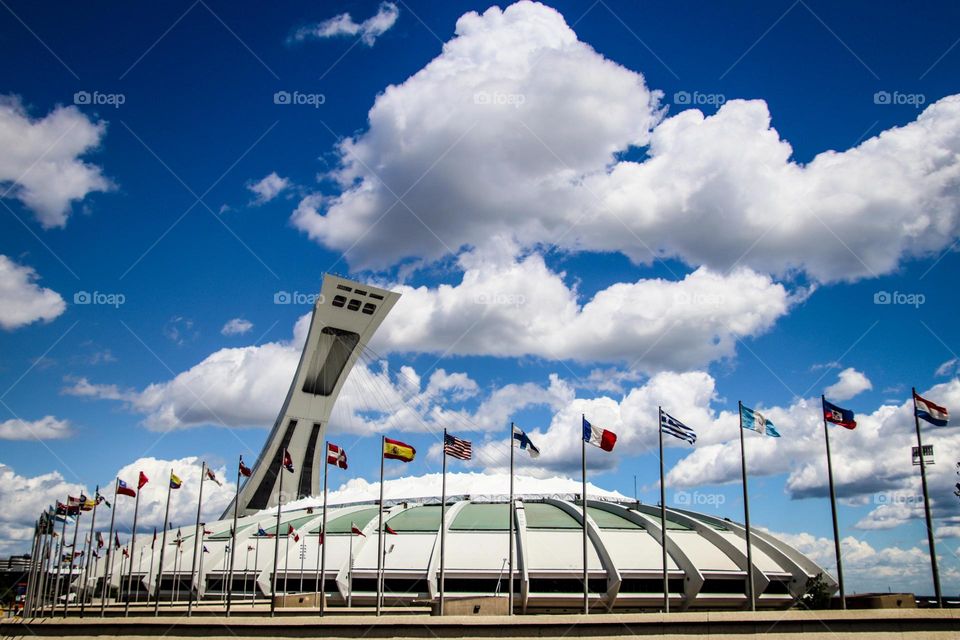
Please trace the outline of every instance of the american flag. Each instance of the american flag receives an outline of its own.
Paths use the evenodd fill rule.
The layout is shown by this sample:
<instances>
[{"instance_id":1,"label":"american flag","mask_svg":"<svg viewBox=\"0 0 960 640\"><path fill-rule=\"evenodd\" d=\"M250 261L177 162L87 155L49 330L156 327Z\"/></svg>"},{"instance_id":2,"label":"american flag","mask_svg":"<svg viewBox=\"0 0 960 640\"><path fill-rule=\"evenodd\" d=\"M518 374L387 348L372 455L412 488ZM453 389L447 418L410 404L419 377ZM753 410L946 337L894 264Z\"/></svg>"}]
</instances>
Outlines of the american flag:
<instances>
[{"instance_id":1,"label":"american flag","mask_svg":"<svg viewBox=\"0 0 960 640\"><path fill-rule=\"evenodd\" d=\"M470 441L461 439L445 433L444 438L444 453L460 460L469 460L472 456L472 445Z\"/></svg>"}]
</instances>

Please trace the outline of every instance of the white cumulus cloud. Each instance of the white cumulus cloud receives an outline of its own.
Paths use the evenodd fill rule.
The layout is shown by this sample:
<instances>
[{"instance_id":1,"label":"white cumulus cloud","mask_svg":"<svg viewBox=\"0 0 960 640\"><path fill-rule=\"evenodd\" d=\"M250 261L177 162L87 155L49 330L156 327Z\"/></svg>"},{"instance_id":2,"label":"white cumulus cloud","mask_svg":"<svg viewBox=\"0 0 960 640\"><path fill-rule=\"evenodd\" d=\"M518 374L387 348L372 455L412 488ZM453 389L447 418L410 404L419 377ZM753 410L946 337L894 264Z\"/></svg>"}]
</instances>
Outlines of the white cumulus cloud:
<instances>
[{"instance_id":1,"label":"white cumulus cloud","mask_svg":"<svg viewBox=\"0 0 960 640\"><path fill-rule=\"evenodd\" d=\"M317 24L303 26L296 31L292 39L298 41L310 39L319 39L343 36L359 36L362 42L368 46L373 46L377 38L394 26L399 16L399 8L392 2L382 2L376 14L359 23L355 22L350 13L343 13Z\"/></svg>"},{"instance_id":2,"label":"white cumulus cloud","mask_svg":"<svg viewBox=\"0 0 960 640\"><path fill-rule=\"evenodd\" d=\"M862 392L872 389L872 384L865 374L851 367L843 370L839 373L837 382L829 386L825 390L825 395L836 400L846 400L852 398Z\"/></svg>"},{"instance_id":3,"label":"white cumulus cloud","mask_svg":"<svg viewBox=\"0 0 960 640\"><path fill-rule=\"evenodd\" d=\"M0 147L4 150L0 157L0 184L35 213L41 225L46 228L64 227L70 214L72 202L82 199L91 192L107 191L112 188L111 182L103 176L101 167L84 161L80 158L98 147L106 131L105 123L90 120L74 106L58 107L42 118L33 119L16 96L0 96Z\"/></svg>"},{"instance_id":4,"label":"white cumulus cloud","mask_svg":"<svg viewBox=\"0 0 960 640\"><path fill-rule=\"evenodd\" d=\"M648 87L642 74L610 61L580 40L557 11L537 3L519 2L506 8L462 15L441 54L408 79L379 93L368 115L368 129L339 144L340 166L329 175L341 186L339 195L305 198L292 216L292 223L324 246L344 252L352 267L379 269L407 260L435 260L468 247L510 240L529 250L546 244L572 251L617 251L642 264L666 255L721 271L740 264L774 276L803 272L822 282L854 280L894 271L904 258L929 255L947 248L957 236L960 207L955 186L960 174L960 96L949 96L929 106L912 122L885 131L848 150L825 150L804 165L794 160L792 147L771 125L771 114L764 100L730 100L711 116L692 108L664 118L659 92ZM644 160L622 160L618 154L645 146Z\"/></svg>"},{"instance_id":5,"label":"white cumulus cloud","mask_svg":"<svg viewBox=\"0 0 960 640\"><path fill-rule=\"evenodd\" d=\"M290 180L280 176L275 172L272 172L258 181L247 184L247 189L256 196L252 204L261 205L271 201L291 186Z\"/></svg>"},{"instance_id":6,"label":"white cumulus cloud","mask_svg":"<svg viewBox=\"0 0 960 640\"><path fill-rule=\"evenodd\" d=\"M18 264L4 255L0 255L0 328L11 330L39 321L50 321L62 314L66 307L64 300L58 293L50 289L39 286L36 282L38 278L36 271L30 267Z\"/></svg>"},{"instance_id":7,"label":"white cumulus cloud","mask_svg":"<svg viewBox=\"0 0 960 640\"><path fill-rule=\"evenodd\" d=\"M254 327L253 323L243 318L234 318L225 323L221 330L221 334L225 336L233 336L246 334Z\"/></svg>"},{"instance_id":8,"label":"white cumulus cloud","mask_svg":"<svg viewBox=\"0 0 960 640\"><path fill-rule=\"evenodd\" d=\"M71 436L73 431L69 421L59 419L49 415L34 421L29 421L17 418L0 422L0 440L42 440L63 439Z\"/></svg>"}]
</instances>

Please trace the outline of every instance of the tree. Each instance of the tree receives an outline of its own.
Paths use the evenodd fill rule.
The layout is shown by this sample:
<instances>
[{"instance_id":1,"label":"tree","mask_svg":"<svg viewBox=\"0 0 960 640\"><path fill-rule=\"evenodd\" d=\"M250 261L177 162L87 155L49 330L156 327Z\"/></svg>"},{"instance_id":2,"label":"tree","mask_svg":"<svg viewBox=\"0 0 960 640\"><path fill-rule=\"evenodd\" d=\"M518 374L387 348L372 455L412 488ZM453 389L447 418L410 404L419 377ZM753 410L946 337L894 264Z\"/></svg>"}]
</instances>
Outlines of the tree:
<instances>
[{"instance_id":1,"label":"tree","mask_svg":"<svg viewBox=\"0 0 960 640\"><path fill-rule=\"evenodd\" d=\"M823 577L823 573L818 573L817 575L808 579L805 588L805 592L800 598L799 603L805 608L812 610L828 609L831 605L832 590L828 586Z\"/></svg>"}]
</instances>

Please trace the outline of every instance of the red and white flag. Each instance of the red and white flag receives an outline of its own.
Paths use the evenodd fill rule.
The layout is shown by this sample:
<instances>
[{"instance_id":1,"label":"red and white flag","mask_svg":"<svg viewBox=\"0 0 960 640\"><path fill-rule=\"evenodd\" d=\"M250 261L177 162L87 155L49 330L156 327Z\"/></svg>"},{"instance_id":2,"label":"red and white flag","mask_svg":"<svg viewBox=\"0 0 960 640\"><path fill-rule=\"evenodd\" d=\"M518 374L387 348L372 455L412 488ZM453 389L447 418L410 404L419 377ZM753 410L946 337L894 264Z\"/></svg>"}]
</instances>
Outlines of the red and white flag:
<instances>
[{"instance_id":1,"label":"red and white flag","mask_svg":"<svg viewBox=\"0 0 960 640\"><path fill-rule=\"evenodd\" d=\"M207 468L206 472L207 478L214 482L219 486L223 486L221 482L216 476L212 469Z\"/></svg>"},{"instance_id":2,"label":"red and white flag","mask_svg":"<svg viewBox=\"0 0 960 640\"><path fill-rule=\"evenodd\" d=\"M292 536L295 542L299 542L299 532L295 530L293 526L290 524L288 524L288 530L287 534L288 536Z\"/></svg>"},{"instance_id":3,"label":"red and white flag","mask_svg":"<svg viewBox=\"0 0 960 640\"><path fill-rule=\"evenodd\" d=\"M344 449L332 443L327 443L327 464L335 465L344 470L348 468L347 457Z\"/></svg>"},{"instance_id":4,"label":"red and white flag","mask_svg":"<svg viewBox=\"0 0 960 640\"><path fill-rule=\"evenodd\" d=\"M364 533L353 523L351 523L351 532L355 535L359 535L365 537L366 537Z\"/></svg>"}]
</instances>

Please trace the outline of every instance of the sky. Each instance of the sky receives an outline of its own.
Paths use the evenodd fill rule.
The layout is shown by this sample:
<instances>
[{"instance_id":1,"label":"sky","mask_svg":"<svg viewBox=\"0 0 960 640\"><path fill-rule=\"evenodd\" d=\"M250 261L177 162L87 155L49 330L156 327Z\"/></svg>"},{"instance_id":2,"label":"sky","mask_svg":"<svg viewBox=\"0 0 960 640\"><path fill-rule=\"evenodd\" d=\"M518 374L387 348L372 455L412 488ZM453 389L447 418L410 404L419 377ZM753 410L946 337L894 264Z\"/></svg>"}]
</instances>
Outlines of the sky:
<instances>
[{"instance_id":1,"label":"sky","mask_svg":"<svg viewBox=\"0 0 960 640\"><path fill-rule=\"evenodd\" d=\"M327 436L349 452L349 470L331 473L331 487L377 481L379 434L406 440L420 451L414 463L388 465L389 478L437 473L442 429L472 440L477 455L452 473L507 471L509 423L521 425L544 454L535 461L518 456L520 474L579 479L581 415L619 435L614 452L589 451L589 479L594 485L654 504L658 501L657 407L697 430L698 442L666 441L667 504L743 520L737 401L766 414L783 437L745 433L752 520L834 570L820 394L857 413L857 429L830 428L847 591L932 591L918 469L909 460L914 433L910 388L952 410L960 406L956 281L960 232L960 8L950 2L910 6L893 2L633 3L328 2L194 3L65 5L54 12L30 2L3 2L0 53L9 61L0 83L0 413L0 554L25 552L37 511L69 494L147 473L139 521L145 530L162 525L166 474L173 468L186 483L171 507L175 524L191 522L202 460L226 481L204 492L204 517L217 518L232 497L237 456L255 461L296 369L312 298L327 272L398 290L403 296L359 360L333 413ZM928 476L944 593L960 593L960 502L953 492L960 449L958 428L923 425L923 438L936 452ZM133 506L121 501L117 521L129 532Z\"/></svg>"}]
</instances>

